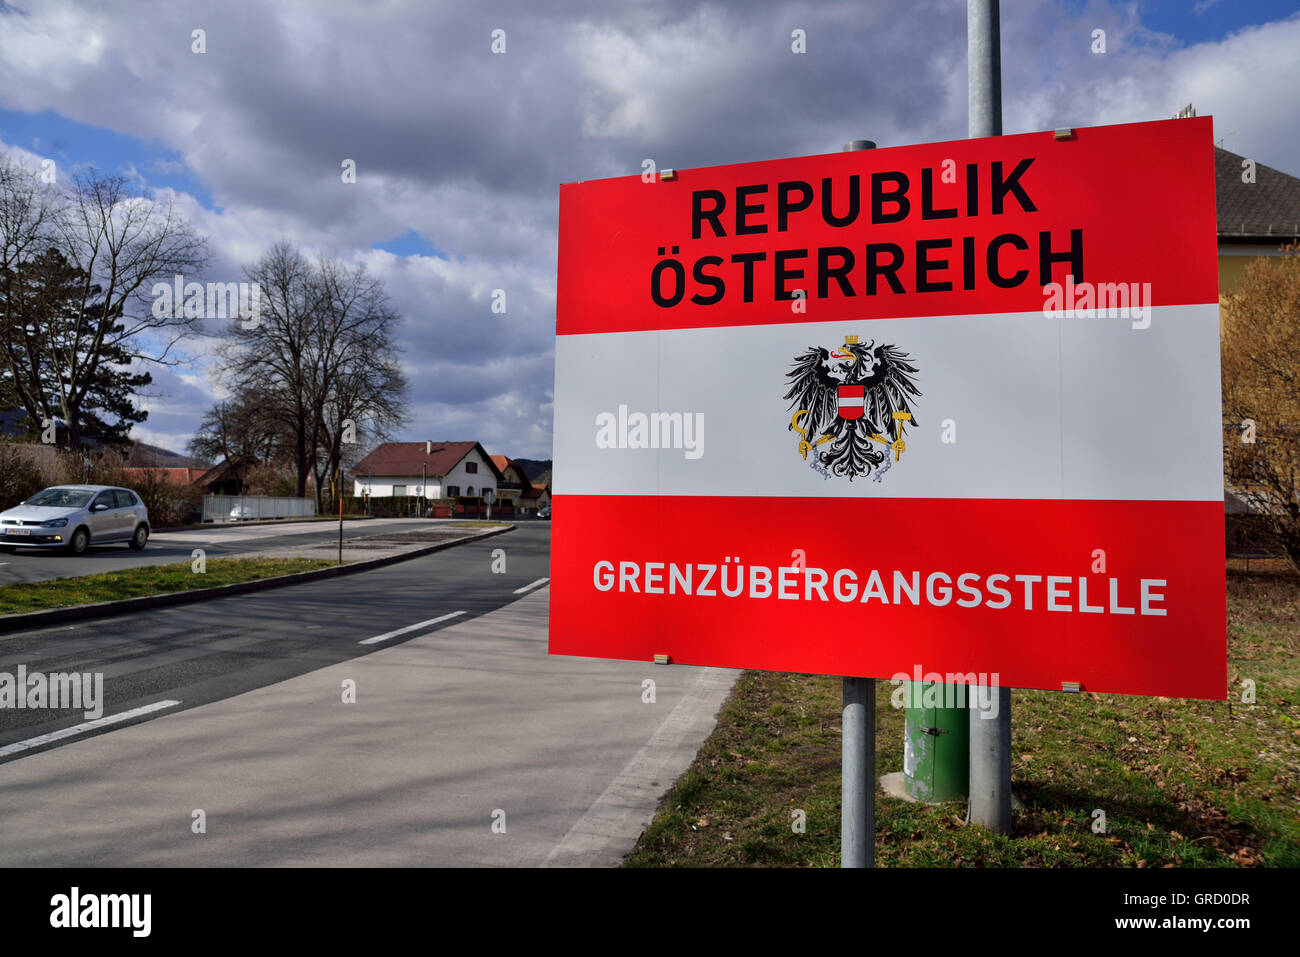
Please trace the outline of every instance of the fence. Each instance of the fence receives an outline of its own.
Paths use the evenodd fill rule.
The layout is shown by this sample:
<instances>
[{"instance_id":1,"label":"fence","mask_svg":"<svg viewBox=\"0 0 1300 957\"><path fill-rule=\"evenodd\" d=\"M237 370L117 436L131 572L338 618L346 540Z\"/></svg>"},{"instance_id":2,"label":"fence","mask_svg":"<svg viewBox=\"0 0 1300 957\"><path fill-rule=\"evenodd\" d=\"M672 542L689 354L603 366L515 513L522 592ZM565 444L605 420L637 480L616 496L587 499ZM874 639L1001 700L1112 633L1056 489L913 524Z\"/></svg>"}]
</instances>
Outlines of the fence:
<instances>
[{"instance_id":1,"label":"fence","mask_svg":"<svg viewBox=\"0 0 1300 957\"><path fill-rule=\"evenodd\" d=\"M462 516L483 517L487 515L488 507L482 499L475 497L461 497L455 500L426 498L418 496L388 496L367 498L348 496L343 500L345 514L364 514L379 518L458 517ZM493 517L510 518L518 514L511 502L497 502L491 506L491 513Z\"/></svg>"},{"instance_id":2,"label":"fence","mask_svg":"<svg viewBox=\"0 0 1300 957\"><path fill-rule=\"evenodd\" d=\"M235 520L249 520L311 517L316 515L316 501L312 498L207 495L203 500L203 522L223 522ZM239 509L238 514L233 514L235 509Z\"/></svg>"}]
</instances>

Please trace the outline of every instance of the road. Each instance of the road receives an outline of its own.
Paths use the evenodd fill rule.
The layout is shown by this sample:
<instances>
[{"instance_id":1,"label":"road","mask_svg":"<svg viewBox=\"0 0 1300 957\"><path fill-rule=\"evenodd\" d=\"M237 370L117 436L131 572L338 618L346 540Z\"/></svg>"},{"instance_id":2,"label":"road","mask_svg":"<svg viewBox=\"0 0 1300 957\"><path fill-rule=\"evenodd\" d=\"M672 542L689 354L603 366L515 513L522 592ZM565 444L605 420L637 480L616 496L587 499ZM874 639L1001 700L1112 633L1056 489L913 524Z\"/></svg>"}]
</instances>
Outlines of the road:
<instances>
[{"instance_id":1,"label":"road","mask_svg":"<svg viewBox=\"0 0 1300 957\"><path fill-rule=\"evenodd\" d=\"M518 597L512 591L549 574L549 528L526 528L372 572L267 591L0 636L0 671L13 672L18 663L44 673L73 671L104 672L105 714L123 711L160 699L177 699L192 707L274 683L373 650L357 643L362 639L458 610L466 619L490 611ZM78 716L51 720L49 711L0 709L0 763L6 744L80 723ZM491 574L491 554L494 548L506 548L507 574ZM230 549L266 544L247 529L225 529L245 535L245 542L231 541Z\"/></svg>"},{"instance_id":2,"label":"road","mask_svg":"<svg viewBox=\"0 0 1300 957\"><path fill-rule=\"evenodd\" d=\"M83 556L72 556L58 552L30 549L0 555L0 585L12 584L103 573L127 568L191 561L192 549L203 548L208 558L238 555L287 547L335 543L338 537L337 523L315 521L225 526L199 525L184 529L154 533L145 551L135 552L123 544L93 547ZM344 542L426 527L441 520L413 519L370 519L344 523ZM322 553L315 557L331 557Z\"/></svg>"},{"instance_id":3,"label":"road","mask_svg":"<svg viewBox=\"0 0 1300 957\"><path fill-rule=\"evenodd\" d=\"M123 865L466 865L613 864L629 849L662 793L684 769L710 730L734 673L709 669L552 657L545 653L549 525L539 522L496 537L347 577L139 614L0 636L0 672L103 672L106 717L148 713L56 738L87 722L81 713L0 709L0 864ZM208 831L197 836L190 826L195 809L203 809ZM505 550L506 573L492 574L493 550ZM342 701L347 681L357 690L355 704ZM655 701L645 701L645 679L656 684ZM493 830L498 810L506 830Z\"/></svg>"}]
</instances>

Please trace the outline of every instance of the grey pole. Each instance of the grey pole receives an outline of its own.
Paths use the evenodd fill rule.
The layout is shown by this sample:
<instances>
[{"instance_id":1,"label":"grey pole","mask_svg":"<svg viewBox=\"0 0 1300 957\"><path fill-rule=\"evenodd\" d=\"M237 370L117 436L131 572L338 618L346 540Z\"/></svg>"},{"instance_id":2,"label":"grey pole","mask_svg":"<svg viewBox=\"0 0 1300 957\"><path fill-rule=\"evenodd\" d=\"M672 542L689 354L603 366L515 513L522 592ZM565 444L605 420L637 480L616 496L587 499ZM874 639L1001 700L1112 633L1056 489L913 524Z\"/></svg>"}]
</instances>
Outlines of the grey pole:
<instances>
[{"instance_id":1,"label":"grey pole","mask_svg":"<svg viewBox=\"0 0 1300 957\"><path fill-rule=\"evenodd\" d=\"M969 707L969 793L968 820L1002 834L1009 833L1011 828L1011 694L1009 688L997 688L997 717L986 718L979 707ZM968 0L968 73L969 95L968 135L972 138L1002 135L999 0Z\"/></svg>"},{"instance_id":2,"label":"grey pole","mask_svg":"<svg viewBox=\"0 0 1300 957\"><path fill-rule=\"evenodd\" d=\"M875 779L875 682L872 678L844 677L842 681L842 799L841 822L841 866L845 868L874 867ZM853 140L845 144L844 152L875 148L876 144L868 140Z\"/></svg>"},{"instance_id":3,"label":"grey pole","mask_svg":"<svg viewBox=\"0 0 1300 957\"><path fill-rule=\"evenodd\" d=\"M968 820L1001 834L1011 833L1011 692L1010 688L995 688L997 710L996 717L985 718L979 706L969 708L969 795Z\"/></svg>"},{"instance_id":4,"label":"grey pole","mask_svg":"<svg viewBox=\"0 0 1300 957\"><path fill-rule=\"evenodd\" d=\"M972 138L1002 135L1000 48L999 0L968 0L968 135Z\"/></svg>"},{"instance_id":5,"label":"grey pole","mask_svg":"<svg viewBox=\"0 0 1300 957\"><path fill-rule=\"evenodd\" d=\"M841 866L845 868L874 867L874 819L875 679L844 677L842 696L842 787Z\"/></svg>"}]
</instances>

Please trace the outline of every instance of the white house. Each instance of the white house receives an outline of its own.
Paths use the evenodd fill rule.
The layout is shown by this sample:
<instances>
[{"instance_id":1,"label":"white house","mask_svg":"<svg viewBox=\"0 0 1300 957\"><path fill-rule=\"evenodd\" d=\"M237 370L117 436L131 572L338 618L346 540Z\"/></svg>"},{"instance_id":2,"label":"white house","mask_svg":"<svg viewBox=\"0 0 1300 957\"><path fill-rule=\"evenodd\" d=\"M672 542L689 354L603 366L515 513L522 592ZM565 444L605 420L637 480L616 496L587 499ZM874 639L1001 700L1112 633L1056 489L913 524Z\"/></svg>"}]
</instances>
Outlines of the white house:
<instances>
[{"instance_id":1,"label":"white house","mask_svg":"<svg viewBox=\"0 0 1300 957\"><path fill-rule=\"evenodd\" d=\"M367 455L351 470L356 496L381 497L418 496L429 498L454 498L460 496L482 496L485 490L491 490L495 496L504 477L481 445L475 441L457 442L426 442L386 442Z\"/></svg>"}]
</instances>

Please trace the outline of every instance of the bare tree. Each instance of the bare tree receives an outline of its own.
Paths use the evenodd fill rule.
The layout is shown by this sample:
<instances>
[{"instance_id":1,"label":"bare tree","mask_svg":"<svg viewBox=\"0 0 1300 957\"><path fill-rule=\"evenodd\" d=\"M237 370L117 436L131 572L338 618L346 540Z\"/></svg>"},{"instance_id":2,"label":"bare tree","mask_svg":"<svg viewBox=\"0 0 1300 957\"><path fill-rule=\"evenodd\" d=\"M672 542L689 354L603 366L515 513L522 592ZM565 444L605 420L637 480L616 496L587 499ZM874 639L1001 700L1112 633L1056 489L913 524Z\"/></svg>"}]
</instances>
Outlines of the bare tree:
<instances>
[{"instance_id":1,"label":"bare tree","mask_svg":"<svg viewBox=\"0 0 1300 957\"><path fill-rule=\"evenodd\" d=\"M260 393L266 420L276 422L288 438L288 452L296 473L296 495L304 497L314 455L315 412L311 397L311 384L314 379L312 348L315 321L321 307L321 290L310 265L294 247L284 242L277 244L245 271L248 280L259 284L261 292L260 322L253 328L233 322L227 346L223 351L228 379L236 391Z\"/></svg>"},{"instance_id":2,"label":"bare tree","mask_svg":"<svg viewBox=\"0 0 1300 957\"><path fill-rule=\"evenodd\" d=\"M192 455L211 461L249 464L280 465L288 460L290 444L278 418L264 395L249 388L233 398L216 403L205 415L189 447Z\"/></svg>"},{"instance_id":3,"label":"bare tree","mask_svg":"<svg viewBox=\"0 0 1300 957\"><path fill-rule=\"evenodd\" d=\"M80 306L75 317L59 388L59 400L69 432L69 445L75 449L80 443L80 408L108 355L117 366L134 361L157 364L177 364L171 350L198 322L176 303L171 310L155 309L151 294L154 282L201 270L208 260L205 241L182 219L171 198L161 203L128 190L126 177L101 175L93 171L74 175L71 208L62 225L62 251L83 274Z\"/></svg>"},{"instance_id":4,"label":"bare tree","mask_svg":"<svg viewBox=\"0 0 1300 957\"><path fill-rule=\"evenodd\" d=\"M338 262L323 260L317 265L322 294L322 311L316 329L313 367L317 374L311 385L317 425L314 438L316 487L322 500L329 477L341 472L345 432L352 431L354 439L384 436L403 422L407 384L396 357L395 327L400 317L391 309L381 281L368 276L363 266L350 269Z\"/></svg>"},{"instance_id":5,"label":"bare tree","mask_svg":"<svg viewBox=\"0 0 1300 957\"><path fill-rule=\"evenodd\" d=\"M10 163L0 175L0 240L5 243L3 267L4 325L0 356L31 418L40 418L53 405L65 420L69 447L81 447L85 413L97 407L130 415L133 407L122 396L149 379L129 370L133 364L176 364L173 348L199 321L181 309L156 310L151 297L154 282L201 270L207 261L206 244L181 217L172 200L159 201L128 189L127 178L89 171L77 173L68 191L43 191L30 172L23 176Z\"/></svg>"},{"instance_id":6,"label":"bare tree","mask_svg":"<svg viewBox=\"0 0 1300 957\"><path fill-rule=\"evenodd\" d=\"M40 419L48 416L45 391L37 371L42 364L39 340L31 328L31 317L36 308L30 301L33 291L27 269L54 241L59 231L58 220L62 207L57 192L21 163L6 154L0 157L0 400L6 408L18 404L27 409L29 431L40 430Z\"/></svg>"},{"instance_id":7,"label":"bare tree","mask_svg":"<svg viewBox=\"0 0 1300 957\"><path fill-rule=\"evenodd\" d=\"M323 504L329 477L337 472L345 456L343 433L350 420L358 436L381 435L401 423L407 385L398 365L394 335L399 316L391 309L382 282L367 275L363 267L351 268L326 258L310 264L294 246L280 242L245 272L250 280L261 284L261 323L252 329L233 323L225 355L229 383L236 391L258 393L267 427L281 430L295 469L297 494L304 497L310 477Z\"/></svg>"}]
</instances>

